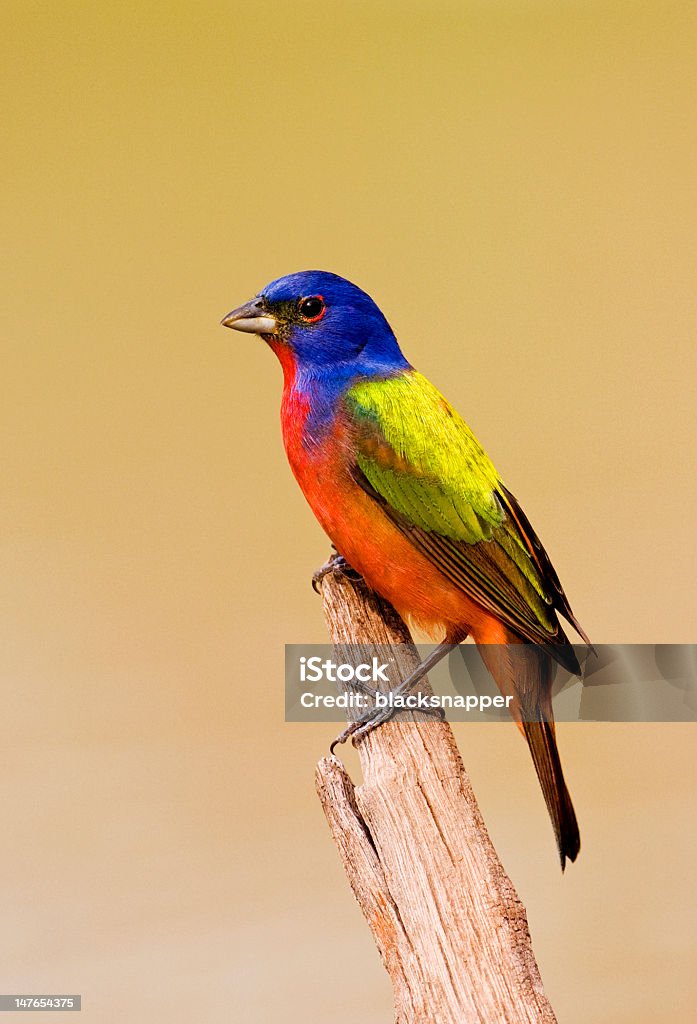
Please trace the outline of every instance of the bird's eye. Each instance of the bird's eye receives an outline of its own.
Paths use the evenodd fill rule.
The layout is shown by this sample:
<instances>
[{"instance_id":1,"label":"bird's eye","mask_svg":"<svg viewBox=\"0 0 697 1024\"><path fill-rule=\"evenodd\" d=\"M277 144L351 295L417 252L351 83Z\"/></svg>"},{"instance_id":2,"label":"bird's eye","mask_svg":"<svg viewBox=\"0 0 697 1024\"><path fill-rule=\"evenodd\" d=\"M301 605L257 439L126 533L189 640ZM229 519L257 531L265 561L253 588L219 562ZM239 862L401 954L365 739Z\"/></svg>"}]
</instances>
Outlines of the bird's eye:
<instances>
[{"instance_id":1,"label":"bird's eye","mask_svg":"<svg viewBox=\"0 0 697 1024\"><path fill-rule=\"evenodd\" d=\"M326 311L326 307L322 296L317 295L304 298L300 300L298 308L301 316L307 322L316 322L320 320Z\"/></svg>"}]
</instances>

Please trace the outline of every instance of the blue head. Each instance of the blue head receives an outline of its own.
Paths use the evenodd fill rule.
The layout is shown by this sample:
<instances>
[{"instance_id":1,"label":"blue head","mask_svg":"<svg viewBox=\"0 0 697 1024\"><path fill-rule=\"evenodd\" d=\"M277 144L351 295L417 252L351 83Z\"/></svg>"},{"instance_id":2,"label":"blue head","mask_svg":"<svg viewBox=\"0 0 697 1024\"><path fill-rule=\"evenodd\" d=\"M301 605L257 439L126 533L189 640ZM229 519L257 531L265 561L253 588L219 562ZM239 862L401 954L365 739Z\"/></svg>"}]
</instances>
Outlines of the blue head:
<instances>
[{"instance_id":1,"label":"blue head","mask_svg":"<svg viewBox=\"0 0 697 1024\"><path fill-rule=\"evenodd\" d=\"M304 271L279 278L264 288L256 298L228 314L222 322L231 328L261 335L275 350L284 363L290 354L296 372L303 376L341 381L363 376L386 375L405 369L409 366L386 319L372 299L361 289L339 276L323 271Z\"/></svg>"}]
</instances>

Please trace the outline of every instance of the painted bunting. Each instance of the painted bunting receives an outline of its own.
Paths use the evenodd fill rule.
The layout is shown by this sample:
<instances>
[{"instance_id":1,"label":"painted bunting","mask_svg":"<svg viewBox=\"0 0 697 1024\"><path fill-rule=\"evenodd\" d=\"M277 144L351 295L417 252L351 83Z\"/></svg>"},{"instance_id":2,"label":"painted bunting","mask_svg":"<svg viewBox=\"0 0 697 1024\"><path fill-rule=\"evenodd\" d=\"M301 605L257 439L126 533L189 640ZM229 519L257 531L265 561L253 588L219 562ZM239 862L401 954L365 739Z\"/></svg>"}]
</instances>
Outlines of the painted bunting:
<instances>
[{"instance_id":1,"label":"painted bunting","mask_svg":"<svg viewBox=\"0 0 697 1024\"><path fill-rule=\"evenodd\" d=\"M559 613L588 641L574 615L549 558L528 519L465 422L436 388L408 363L383 313L364 291L336 274L309 270L280 278L222 320L224 326L259 335L279 357L284 377L281 417L284 443L291 468L311 508L341 556L408 621L443 639L438 657L471 634L502 693L513 697L512 712L528 743L555 832L562 865L576 858L580 845L578 827L557 751L551 696L553 658L575 673L580 672L577 657L559 622ZM421 675L437 660L435 653L423 663Z\"/></svg>"}]
</instances>

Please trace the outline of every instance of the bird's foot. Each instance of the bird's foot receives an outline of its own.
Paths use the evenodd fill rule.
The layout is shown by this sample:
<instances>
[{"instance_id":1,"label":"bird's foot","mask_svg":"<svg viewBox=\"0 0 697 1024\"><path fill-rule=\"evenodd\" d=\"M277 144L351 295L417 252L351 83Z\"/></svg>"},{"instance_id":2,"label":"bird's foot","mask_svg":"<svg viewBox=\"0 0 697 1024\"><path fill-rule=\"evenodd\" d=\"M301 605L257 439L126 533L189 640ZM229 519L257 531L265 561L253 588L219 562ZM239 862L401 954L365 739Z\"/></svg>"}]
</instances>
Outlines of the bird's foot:
<instances>
[{"instance_id":1,"label":"bird's foot","mask_svg":"<svg viewBox=\"0 0 697 1024\"><path fill-rule=\"evenodd\" d=\"M423 679L431 668L451 652L453 645L447 641L438 645L411 674L392 690L384 694L388 701L387 706L379 708L373 707L369 708L358 718L349 724L330 745L330 753L334 753L334 748L352 737L354 744L378 727L392 718L401 710L409 710L399 707L397 699L405 695L419 682ZM446 718L442 708L421 707L417 709L419 713L433 716L442 721Z\"/></svg>"},{"instance_id":2,"label":"bird's foot","mask_svg":"<svg viewBox=\"0 0 697 1024\"><path fill-rule=\"evenodd\" d=\"M333 754L336 746L340 745L352 738L354 744L367 735L405 709L388 705L384 708L370 707L357 719L349 724L334 740L330 745L330 753ZM445 720L445 714L442 708L421 708L416 711L417 714L429 715L441 721ZM398 695L399 687L383 695L388 697Z\"/></svg>"},{"instance_id":3,"label":"bird's foot","mask_svg":"<svg viewBox=\"0 0 697 1024\"><path fill-rule=\"evenodd\" d=\"M326 575L336 573L356 582L362 580L362 576L353 569L343 556L337 553L329 558L322 566L313 573L312 580L312 586L316 593L320 593L322 581Z\"/></svg>"}]
</instances>

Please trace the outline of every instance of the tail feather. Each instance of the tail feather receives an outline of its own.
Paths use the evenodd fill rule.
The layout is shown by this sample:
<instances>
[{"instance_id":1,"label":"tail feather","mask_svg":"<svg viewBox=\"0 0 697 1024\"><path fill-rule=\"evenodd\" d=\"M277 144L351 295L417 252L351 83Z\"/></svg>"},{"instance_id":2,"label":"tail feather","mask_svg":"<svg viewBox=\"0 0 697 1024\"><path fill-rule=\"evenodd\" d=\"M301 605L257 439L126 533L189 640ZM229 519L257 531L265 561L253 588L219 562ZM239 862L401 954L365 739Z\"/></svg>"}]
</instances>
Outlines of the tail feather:
<instances>
[{"instance_id":1,"label":"tail feather","mask_svg":"<svg viewBox=\"0 0 697 1024\"><path fill-rule=\"evenodd\" d=\"M522 722L522 728L529 747L555 834L563 872L567 858L573 862L577 857L580 847L580 836L575 813L564 778L555 737L554 724L547 721Z\"/></svg>"},{"instance_id":2,"label":"tail feather","mask_svg":"<svg viewBox=\"0 0 697 1024\"><path fill-rule=\"evenodd\" d=\"M580 849L580 835L574 809L565 782L556 742L551 698L553 665L549 653L542 646L511 642L511 634L499 634L499 638L509 643L478 642L478 648L483 660L502 693L514 698L511 710L514 718L528 744L554 830L563 871L567 860L574 861Z\"/></svg>"}]
</instances>

